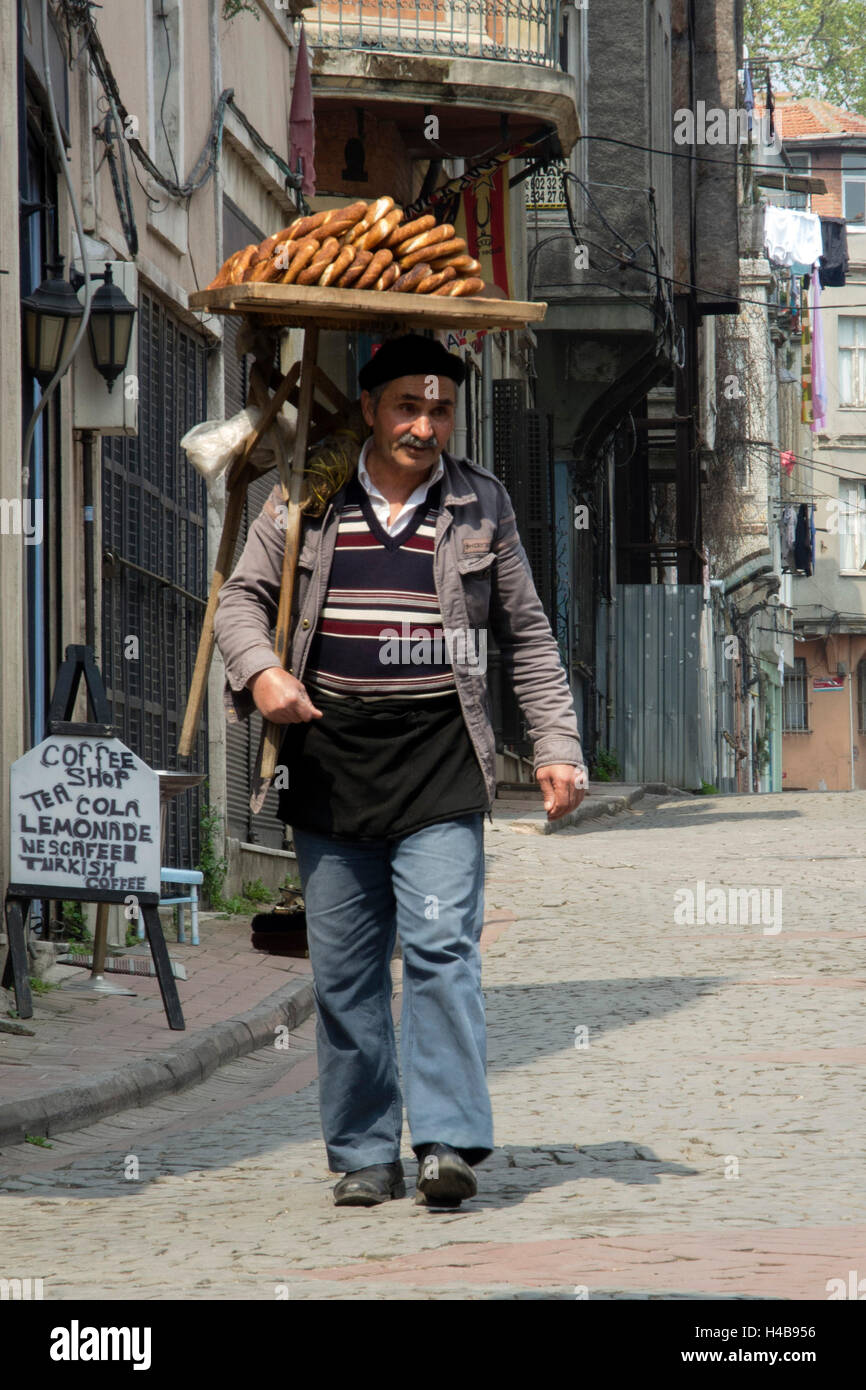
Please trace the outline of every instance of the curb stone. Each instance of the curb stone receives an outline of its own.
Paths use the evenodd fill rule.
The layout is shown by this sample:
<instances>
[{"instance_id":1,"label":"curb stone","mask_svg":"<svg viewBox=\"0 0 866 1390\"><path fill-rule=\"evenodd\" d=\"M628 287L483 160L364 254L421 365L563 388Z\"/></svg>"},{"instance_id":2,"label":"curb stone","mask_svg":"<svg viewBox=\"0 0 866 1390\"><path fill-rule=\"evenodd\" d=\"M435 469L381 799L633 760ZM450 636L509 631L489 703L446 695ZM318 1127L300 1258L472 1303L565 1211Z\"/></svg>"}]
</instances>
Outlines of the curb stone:
<instances>
[{"instance_id":1,"label":"curb stone","mask_svg":"<svg viewBox=\"0 0 866 1390\"><path fill-rule=\"evenodd\" d=\"M294 979L244 1013L211 1025L189 1040L112 1071L84 1077L78 1085L48 1092L33 1098L0 1103L0 1147L23 1143L27 1134L43 1137L84 1127L131 1107L146 1105L166 1094L180 1092L206 1079L223 1064L258 1049L273 1039L276 1026L286 1025L291 1032L312 1014L314 1007L312 980Z\"/></svg>"}]
</instances>

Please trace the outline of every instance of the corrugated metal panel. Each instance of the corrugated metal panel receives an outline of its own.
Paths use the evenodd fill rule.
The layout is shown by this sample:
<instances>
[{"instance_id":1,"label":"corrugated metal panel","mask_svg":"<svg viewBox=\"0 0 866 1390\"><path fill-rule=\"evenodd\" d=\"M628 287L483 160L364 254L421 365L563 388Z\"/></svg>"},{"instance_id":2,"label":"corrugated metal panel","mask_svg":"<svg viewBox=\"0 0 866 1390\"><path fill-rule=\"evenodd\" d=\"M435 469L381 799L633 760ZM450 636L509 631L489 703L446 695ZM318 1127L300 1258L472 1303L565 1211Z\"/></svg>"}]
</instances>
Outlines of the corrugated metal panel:
<instances>
[{"instance_id":1,"label":"corrugated metal panel","mask_svg":"<svg viewBox=\"0 0 866 1390\"><path fill-rule=\"evenodd\" d=\"M701 751L701 725L710 715L701 691L707 689L702 677L701 641L703 592L699 585L618 585L616 591L616 750L627 782L662 781L688 789L700 788L702 777L711 780L713 768L705 766Z\"/></svg>"}]
</instances>

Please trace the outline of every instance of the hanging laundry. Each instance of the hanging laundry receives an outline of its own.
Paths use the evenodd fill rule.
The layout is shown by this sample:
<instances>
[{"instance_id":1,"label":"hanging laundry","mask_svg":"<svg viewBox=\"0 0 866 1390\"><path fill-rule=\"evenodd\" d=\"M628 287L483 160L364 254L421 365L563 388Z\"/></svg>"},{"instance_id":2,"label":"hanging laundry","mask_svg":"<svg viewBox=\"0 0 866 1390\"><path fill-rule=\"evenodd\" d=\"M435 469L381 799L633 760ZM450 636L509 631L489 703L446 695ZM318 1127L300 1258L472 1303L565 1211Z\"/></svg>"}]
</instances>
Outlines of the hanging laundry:
<instances>
[{"instance_id":1,"label":"hanging laundry","mask_svg":"<svg viewBox=\"0 0 866 1390\"><path fill-rule=\"evenodd\" d=\"M746 55L743 62L744 84L744 108L748 113L748 131L751 132L753 125L753 113L755 105L755 98L749 60Z\"/></svg>"},{"instance_id":2,"label":"hanging laundry","mask_svg":"<svg viewBox=\"0 0 866 1390\"><path fill-rule=\"evenodd\" d=\"M801 423L811 424L813 418L812 407L812 336L811 317L809 309L809 276L802 278L801 323L802 327L801 370Z\"/></svg>"},{"instance_id":3,"label":"hanging laundry","mask_svg":"<svg viewBox=\"0 0 866 1390\"><path fill-rule=\"evenodd\" d=\"M773 142L775 138L775 127L774 114L776 105L771 85L770 71L768 67L767 72L766 97L765 108L768 116L769 126L769 143Z\"/></svg>"},{"instance_id":4,"label":"hanging laundry","mask_svg":"<svg viewBox=\"0 0 866 1390\"><path fill-rule=\"evenodd\" d=\"M812 433L824 428L826 424L826 369L824 353L823 314L821 310L821 294L818 275L813 274L811 278L812 364L812 418L810 425Z\"/></svg>"},{"instance_id":5,"label":"hanging laundry","mask_svg":"<svg viewBox=\"0 0 866 1390\"><path fill-rule=\"evenodd\" d=\"M792 504L787 504L782 507L780 518L781 556L781 564L782 568L792 572L795 568L796 510Z\"/></svg>"},{"instance_id":6,"label":"hanging laundry","mask_svg":"<svg viewBox=\"0 0 866 1390\"><path fill-rule=\"evenodd\" d=\"M814 576L816 569L816 504L812 503L811 507L810 526L811 554L811 571Z\"/></svg>"},{"instance_id":7,"label":"hanging laundry","mask_svg":"<svg viewBox=\"0 0 866 1390\"><path fill-rule=\"evenodd\" d=\"M810 578L812 574L812 559L813 555L811 522L807 504L802 503L798 510L795 533L795 544L794 548L795 568Z\"/></svg>"},{"instance_id":8,"label":"hanging laundry","mask_svg":"<svg viewBox=\"0 0 866 1390\"><path fill-rule=\"evenodd\" d=\"M819 265L819 275L821 287L845 287L849 265L847 226L844 218L825 216L820 217L822 234L823 250Z\"/></svg>"},{"instance_id":9,"label":"hanging laundry","mask_svg":"<svg viewBox=\"0 0 866 1390\"><path fill-rule=\"evenodd\" d=\"M798 210L783 208L768 204L764 211L764 246L769 258L773 263L791 268L796 274L807 274L823 252L823 242L820 219L817 215Z\"/></svg>"},{"instance_id":10,"label":"hanging laundry","mask_svg":"<svg viewBox=\"0 0 866 1390\"><path fill-rule=\"evenodd\" d=\"M780 463L781 469L789 478L792 474L794 469L796 457L793 451L780 451Z\"/></svg>"},{"instance_id":11,"label":"hanging laundry","mask_svg":"<svg viewBox=\"0 0 866 1390\"><path fill-rule=\"evenodd\" d=\"M316 175L314 161L315 137L314 112L310 65L305 36L305 28L302 23L297 52L289 118L290 162L295 168L300 157L303 171L302 193L312 196L316 191Z\"/></svg>"}]
</instances>

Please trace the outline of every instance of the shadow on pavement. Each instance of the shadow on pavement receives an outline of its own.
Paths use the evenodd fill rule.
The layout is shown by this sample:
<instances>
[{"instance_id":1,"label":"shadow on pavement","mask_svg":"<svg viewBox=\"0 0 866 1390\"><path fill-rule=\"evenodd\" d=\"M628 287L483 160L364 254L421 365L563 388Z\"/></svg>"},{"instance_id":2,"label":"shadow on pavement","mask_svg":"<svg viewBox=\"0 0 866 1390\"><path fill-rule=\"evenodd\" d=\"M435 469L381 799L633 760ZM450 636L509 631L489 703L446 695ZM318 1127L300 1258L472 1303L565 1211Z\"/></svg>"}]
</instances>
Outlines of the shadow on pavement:
<instances>
[{"instance_id":1,"label":"shadow on pavement","mask_svg":"<svg viewBox=\"0 0 866 1390\"><path fill-rule=\"evenodd\" d=\"M574 1199L583 1200L587 1197L586 1181L598 1179L632 1185L658 1185L663 1177L696 1177L700 1170L662 1159L646 1146L625 1140L576 1147L557 1139L531 1147L505 1144L476 1168L480 1193L463 1208L467 1215L474 1211L509 1208L538 1192L566 1184L581 1183L581 1190L572 1194ZM414 1188L415 1170L412 1164L411 1179ZM407 1163L407 1188L411 1168ZM563 1209L563 1220L568 1221L568 1212ZM588 1214L588 1224L592 1226L592 1217Z\"/></svg>"},{"instance_id":2,"label":"shadow on pavement","mask_svg":"<svg viewBox=\"0 0 866 1390\"><path fill-rule=\"evenodd\" d=\"M753 810L741 809L726 811L714 809L723 803L728 803L735 798L715 798L685 803L660 797L654 803L647 799L635 802L628 813L599 817L581 824L564 826L554 833L558 835L583 836L619 828L631 830L638 829L647 831L724 823L729 822L741 826L747 821L764 820L780 822L803 818L803 812L793 809L773 809ZM665 817L649 820L641 811L657 810L665 808ZM735 800L754 802L756 798L743 796Z\"/></svg>"},{"instance_id":3,"label":"shadow on pavement","mask_svg":"<svg viewBox=\"0 0 866 1390\"><path fill-rule=\"evenodd\" d=\"M676 976L577 980L527 985L498 985L484 989L488 1027L488 1069L492 1072L532 1062L535 1058L558 1054L570 1048L580 1052L592 1047L594 1037L651 1018L658 1018L689 1006L704 995L714 993L730 982L726 976Z\"/></svg>"}]
</instances>

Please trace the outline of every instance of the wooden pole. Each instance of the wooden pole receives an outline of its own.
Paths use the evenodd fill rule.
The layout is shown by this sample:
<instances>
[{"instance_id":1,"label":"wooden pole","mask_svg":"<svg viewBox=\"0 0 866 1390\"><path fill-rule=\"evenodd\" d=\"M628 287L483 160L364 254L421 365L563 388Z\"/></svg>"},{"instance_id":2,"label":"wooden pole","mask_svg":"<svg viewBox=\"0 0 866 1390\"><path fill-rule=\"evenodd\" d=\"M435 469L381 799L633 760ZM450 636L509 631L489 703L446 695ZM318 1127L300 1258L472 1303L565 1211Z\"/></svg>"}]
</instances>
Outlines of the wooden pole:
<instances>
[{"instance_id":1,"label":"wooden pole","mask_svg":"<svg viewBox=\"0 0 866 1390\"><path fill-rule=\"evenodd\" d=\"M316 381L316 363L319 329L308 325L305 329L300 373L300 391L293 458L289 484L288 508L280 594L275 634L275 652L285 670L288 658L291 609L300 539L303 480ZM262 784L267 784L274 775L280 744L285 731L284 726L267 721L264 726L261 771Z\"/></svg>"},{"instance_id":2,"label":"wooden pole","mask_svg":"<svg viewBox=\"0 0 866 1390\"><path fill-rule=\"evenodd\" d=\"M241 522L247 489L256 472L244 461L238 471L234 465L227 481L227 503L221 539L203 622L192 680L178 747L179 757L190 757L195 740L202 711L214 646L214 623L220 590L228 574L233 558Z\"/></svg>"}]
</instances>

